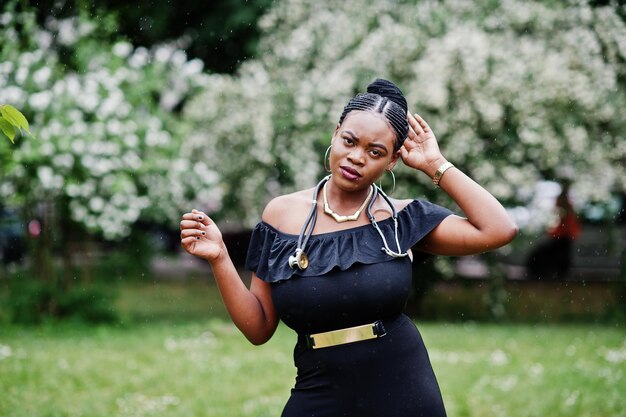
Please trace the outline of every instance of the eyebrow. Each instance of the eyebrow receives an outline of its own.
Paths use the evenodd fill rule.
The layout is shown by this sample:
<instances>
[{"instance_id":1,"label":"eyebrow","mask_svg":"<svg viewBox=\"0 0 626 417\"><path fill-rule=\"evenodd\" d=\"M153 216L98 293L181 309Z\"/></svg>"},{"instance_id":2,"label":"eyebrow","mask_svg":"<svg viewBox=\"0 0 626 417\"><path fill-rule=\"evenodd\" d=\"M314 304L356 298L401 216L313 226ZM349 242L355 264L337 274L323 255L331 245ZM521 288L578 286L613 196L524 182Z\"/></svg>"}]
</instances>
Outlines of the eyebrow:
<instances>
[{"instance_id":1,"label":"eyebrow","mask_svg":"<svg viewBox=\"0 0 626 417\"><path fill-rule=\"evenodd\" d=\"M351 138L357 142L359 142L360 139L351 131L349 130L344 130L343 129L342 134L347 134L352 137ZM369 146L374 147L380 148L386 152L388 152L387 148L383 145L378 143L370 143Z\"/></svg>"}]
</instances>

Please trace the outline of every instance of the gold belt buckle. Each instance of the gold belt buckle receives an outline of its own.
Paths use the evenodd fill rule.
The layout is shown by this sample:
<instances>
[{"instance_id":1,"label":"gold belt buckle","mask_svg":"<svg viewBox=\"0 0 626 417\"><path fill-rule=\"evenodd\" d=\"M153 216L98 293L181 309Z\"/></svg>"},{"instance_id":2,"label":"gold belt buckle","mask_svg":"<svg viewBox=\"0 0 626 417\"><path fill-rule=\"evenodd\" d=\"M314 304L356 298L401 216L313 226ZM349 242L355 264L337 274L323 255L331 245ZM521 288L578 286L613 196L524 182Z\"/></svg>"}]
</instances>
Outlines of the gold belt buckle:
<instances>
[{"instance_id":1,"label":"gold belt buckle","mask_svg":"<svg viewBox=\"0 0 626 417\"><path fill-rule=\"evenodd\" d=\"M380 320L373 323L321 333L308 335L310 347L316 349L354 342L377 338L384 336L386 333L382 322Z\"/></svg>"}]
</instances>

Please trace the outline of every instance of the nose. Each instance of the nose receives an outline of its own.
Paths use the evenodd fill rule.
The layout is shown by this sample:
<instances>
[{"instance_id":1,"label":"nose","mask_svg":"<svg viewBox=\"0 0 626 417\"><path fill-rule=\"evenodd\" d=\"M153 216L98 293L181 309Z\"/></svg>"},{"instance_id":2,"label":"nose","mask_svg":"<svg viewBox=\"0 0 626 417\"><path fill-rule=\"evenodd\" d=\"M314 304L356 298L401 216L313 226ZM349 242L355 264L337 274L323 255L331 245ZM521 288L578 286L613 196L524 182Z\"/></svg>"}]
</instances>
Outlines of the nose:
<instances>
[{"instance_id":1,"label":"nose","mask_svg":"<svg viewBox=\"0 0 626 417\"><path fill-rule=\"evenodd\" d=\"M350 162L356 165L363 165L365 161L364 160L364 152L360 148L356 147L351 150L352 151L348 154L347 158Z\"/></svg>"}]
</instances>

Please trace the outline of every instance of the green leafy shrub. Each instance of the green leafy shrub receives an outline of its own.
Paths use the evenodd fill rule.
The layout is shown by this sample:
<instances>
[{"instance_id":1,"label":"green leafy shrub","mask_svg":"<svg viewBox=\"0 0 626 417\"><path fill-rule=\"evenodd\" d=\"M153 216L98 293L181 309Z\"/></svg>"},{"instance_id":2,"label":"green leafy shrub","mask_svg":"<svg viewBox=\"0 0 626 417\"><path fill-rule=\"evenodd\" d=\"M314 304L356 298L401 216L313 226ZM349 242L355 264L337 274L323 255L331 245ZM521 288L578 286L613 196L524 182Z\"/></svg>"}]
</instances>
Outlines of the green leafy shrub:
<instances>
[{"instance_id":1,"label":"green leafy shrub","mask_svg":"<svg viewBox=\"0 0 626 417\"><path fill-rule=\"evenodd\" d=\"M202 61L189 59L176 42L147 48L133 45L117 35L115 20L104 13L95 17L86 13L61 18L51 14L42 25L37 22L33 9L22 1L10 0L0 5L0 100L7 105L0 112L2 118L26 127L10 108L19 108L36 128L37 140L11 142L0 140L0 200L4 206L16 209L27 223L34 219L41 223L40 236L31 240L31 272L18 282L12 282L9 302L13 321L36 322L49 318L76 317L87 320L107 320L113 318L106 303L109 291L85 285L82 272L75 281L70 271L82 268L89 272L89 255L80 253L84 242L121 241L128 237L138 221L175 225L183 212L195 207L207 211L221 207L221 188L218 174L204 161L192 161L179 149L189 130L179 113L179 108L205 84ZM150 250L135 255L134 267L140 268L146 265ZM56 280L54 262L60 258L64 263L61 277ZM7 125L2 122L2 132L12 134Z\"/></svg>"},{"instance_id":2,"label":"green leafy shrub","mask_svg":"<svg viewBox=\"0 0 626 417\"><path fill-rule=\"evenodd\" d=\"M8 288L5 304L9 321L18 324L38 324L49 320L72 319L92 323L104 323L118 320L114 308L115 295L113 287L101 284L88 286L75 286L65 290L51 283L16 276L11 278Z\"/></svg>"},{"instance_id":3,"label":"green leafy shrub","mask_svg":"<svg viewBox=\"0 0 626 417\"><path fill-rule=\"evenodd\" d=\"M118 317L114 309L115 294L111 288L101 284L84 287L77 287L58 295L58 317L63 318L77 319L91 323L103 323L116 321Z\"/></svg>"},{"instance_id":4,"label":"green leafy shrub","mask_svg":"<svg viewBox=\"0 0 626 417\"><path fill-rule=\"evenodd\" d=\"M0 130L13 144L16 135L16 131L23 134L25 132L30 134L29 123L22 113L13 106L4 104L0 104Z\"/></svg>"}]
</instances>

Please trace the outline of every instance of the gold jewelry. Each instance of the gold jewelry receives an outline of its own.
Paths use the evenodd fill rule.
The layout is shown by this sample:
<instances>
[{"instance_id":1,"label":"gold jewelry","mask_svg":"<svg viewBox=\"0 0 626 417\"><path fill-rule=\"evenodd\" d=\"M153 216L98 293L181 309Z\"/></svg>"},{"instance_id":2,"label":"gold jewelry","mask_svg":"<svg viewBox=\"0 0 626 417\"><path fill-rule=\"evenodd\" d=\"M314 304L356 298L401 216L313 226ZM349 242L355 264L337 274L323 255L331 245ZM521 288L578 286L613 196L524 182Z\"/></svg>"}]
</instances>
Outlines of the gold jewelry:
<instances>
[{"instance_id":1,"label":"gold jewelry","mask_svg":"<svg viewBox=\"0 0 626 417\"><path fill-rule=\"evenodd\" d=\"M368 195L365 200L359 208L354 214L348 216L340 215L334 212L330 207L328 202L327 193L327 181L323 187L324 212L334 218L336 222L340 223L348 221L356 221L359 217L361 213L371 199L373 192L374 188L373 184L371 187Z\"/></svg>"},{"instance_id":2,"label":"gold jewelry","mask_svg":"<svg viewBox=\"0 0 626 417\"><path fill-rule=\"evenodd\" d=\"M327 149L324 156L324 168L326 172L331 172L331 170L329 166L330 164L329 153L331 149L332 145L330 145ZM328 166L326 161L328 158Z\"/></svg>"},{"instance_id":3,"label":"gold jewelry","mask_svg":"<svg viewBox=\"0 0 626 417\"><path fill-rule=\"evenodd\" d=\"M385 327L382 321L379 320L373 323L342 329L315 334L307 335L307 345L311 348L316 349L367 340L382 337L386 335Z\"/></svg>"},{"instance_id":4,"label":"gold jewelry","mask_svg":"<svg viewBox=\"0 0 626 417\"><path fill-rule=\"evenodd\" d=\"M391 175L393 182L392 190L390 194L391 194L395 191L396 181L394 172L391 170L387 170Z\"/></svg>"},{"instance_id":5,"label":"gold jewelry","mask_svg":"<svg viewBox=\"0 0 626 417\"><path fill-rule=\"evenodd\" d=\"M392 191L388 194L392 194L395 191L396 181L394 172L391 170L385 170L385 172L390 173L392 178L393 185L392 186ZM378 186L381 190L383 190L382 183L382 177L381 176Z\"/></svg>"},{"instance_id":6,"label":"gold jewelry","mask_svg":"<svg viewBox=\"0 0 626 417\"><path fill-rule=\"evenodd\" d=\"M438 186L441 179L444 173L450 168L454 167L453 163L448 162L446 162L440 166L435 173L434 177L432 179L433 185Z\"/></svg>"}]
</instances>

